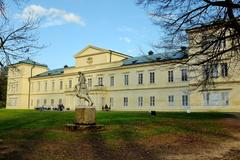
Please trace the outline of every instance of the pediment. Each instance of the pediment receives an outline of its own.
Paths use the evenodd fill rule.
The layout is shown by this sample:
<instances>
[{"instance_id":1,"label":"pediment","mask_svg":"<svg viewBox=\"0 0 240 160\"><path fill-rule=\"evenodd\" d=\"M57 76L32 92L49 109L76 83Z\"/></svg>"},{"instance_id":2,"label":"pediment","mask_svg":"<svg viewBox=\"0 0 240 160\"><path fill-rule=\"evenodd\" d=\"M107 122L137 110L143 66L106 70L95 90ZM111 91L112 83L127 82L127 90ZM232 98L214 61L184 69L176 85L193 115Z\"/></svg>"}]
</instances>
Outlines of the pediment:
<instances>
[{"instance_id":1,"label":"pediment","mask_svg":"<svg viewBox=\"0 0 240 160\"><path fill-rule=\"evenodd\" d=\"M90 45L88 46L79 52L74 56L76 58L88 56L95 55L97 54L109 52L108 50L100 48Z\"/></svg>"}]
</instances>

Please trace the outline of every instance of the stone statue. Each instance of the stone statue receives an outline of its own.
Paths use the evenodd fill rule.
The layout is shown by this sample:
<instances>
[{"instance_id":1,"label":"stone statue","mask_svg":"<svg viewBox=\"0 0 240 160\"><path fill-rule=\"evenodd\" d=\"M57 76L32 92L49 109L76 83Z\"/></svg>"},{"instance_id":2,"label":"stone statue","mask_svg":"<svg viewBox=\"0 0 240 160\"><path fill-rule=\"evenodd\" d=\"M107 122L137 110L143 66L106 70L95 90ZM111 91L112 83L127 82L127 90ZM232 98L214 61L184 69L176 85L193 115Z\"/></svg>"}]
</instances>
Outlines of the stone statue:
<instances>
[{"instance_id":1,"label":"stone statue","mask_svg":"<svg viewBox=\"0 0 240 160\"><path fill-rule=\"evenodd\" d=\"M75 89L76 95L80 100L83 99L83 100L88 102L88 106L93 106L93 103L89 95L89 91L87 87L86 80L86 79L83 73L82 72L78 72L78 82L75 86Z\"/></svg>"}]
</instances>

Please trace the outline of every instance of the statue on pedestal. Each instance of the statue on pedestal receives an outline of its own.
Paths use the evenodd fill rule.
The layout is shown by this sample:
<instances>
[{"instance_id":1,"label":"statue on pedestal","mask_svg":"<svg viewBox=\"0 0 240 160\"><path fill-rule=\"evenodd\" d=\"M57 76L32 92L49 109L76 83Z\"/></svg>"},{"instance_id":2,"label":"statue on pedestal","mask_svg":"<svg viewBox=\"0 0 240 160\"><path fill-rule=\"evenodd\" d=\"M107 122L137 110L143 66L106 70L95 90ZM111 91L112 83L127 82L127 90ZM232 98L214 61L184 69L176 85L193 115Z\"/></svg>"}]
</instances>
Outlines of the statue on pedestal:
<instances>
[{"instance_id":1,"label":"statue on pedestal","mask_svg":"<svg viewBox=\"0 0 240 160\"><path fill-rule=\"evenodd\" d=\"M78 72L78 82L75 86L76 97L77 96L81 101L83 98L84 102L86 101L88 102L88 106L93 106L93 102L89 95L89 91L87 86L86 79L83 73L82 72Z\"/></svg>"}]
</instances>

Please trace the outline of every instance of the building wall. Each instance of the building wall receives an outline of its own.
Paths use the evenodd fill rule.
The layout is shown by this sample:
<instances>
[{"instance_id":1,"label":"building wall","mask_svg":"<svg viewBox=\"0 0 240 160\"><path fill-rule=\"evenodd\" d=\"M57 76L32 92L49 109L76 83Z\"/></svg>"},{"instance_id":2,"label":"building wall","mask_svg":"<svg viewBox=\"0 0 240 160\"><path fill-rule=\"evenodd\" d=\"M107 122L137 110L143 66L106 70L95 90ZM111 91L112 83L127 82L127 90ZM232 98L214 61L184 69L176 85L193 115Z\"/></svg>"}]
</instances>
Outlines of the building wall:
<instances>
[{"instance_id":1,"label":"building wall","mask_svg":"<svg viewBox=\"0 0 240 160\"><path fill-rule=\"evenodd\" d=\"M200 89L191 90L195 84L194 81L190 81L190 76L187 81L182 81L182 69L189 71L188 67L181 65L176 65L166 62L158 62L143 64L139 64L124 66L122 64L123 56L115 57L116 62L109 62L92 65L87 64L83 65L88 59L88 53L90 58L93 50L84 49L86 52L82 51L80 55L76 56L76 61L82 60L76 67L64 68L64 73L53 76L34 77L30 78L30 108L32 109L37 106L45 105L53 107L58 105L60 100L65 107L74 110L80 103L75 94L74 87L77 83L78 77L78 72L83 72L87 80L92 79L92 85L89 87L90 91L90 95L93 99L95 107L99 110L105 105L111 106L111 110L142 111L148 111L152 110L163 111L185 111L190 108L193 111L240 111L240 97L239 99L240 87L239 76L233 73L229 73L229 78L222 78L221 76L217 79L216 88L209 90L208 103L206 99L206 93ZM29 73L32 66L23 64L17 67L26 74L20 73L15 74L10 72L9 77L8 103L7 108L28 109L28 84ZM35 67L33 70L34 75L47 71L47 68L39 67ZM106 58L99 50L99 56L94 55L94 61L99 62ZM12 92L11 81L17 81L19 86L18 91ZM223 98L226 104L213 106L215 100L220 100ZM173 72L173 81L169 83L169 72ZM143 74L143 83L139 85L139 74ZM125 75L128 75L128 85L125 84ZM151 83L150 76L154 74L154 82ZM114 77L114 84L111 85L111 77ZM99 84L99 78L102 78L102 84ZM139 99L142 99L142 105L139 105ZM169 102L169 99L174 99L173 102ZM12 105L15 101L17 99L16 105ZM112 105L110 102L110 97L112 100ZM98 53L95 49L94 54ZM62 81L62 86L60 85ZM125 97L125 106L124 104Z\"/></svg>"}]
</instances>

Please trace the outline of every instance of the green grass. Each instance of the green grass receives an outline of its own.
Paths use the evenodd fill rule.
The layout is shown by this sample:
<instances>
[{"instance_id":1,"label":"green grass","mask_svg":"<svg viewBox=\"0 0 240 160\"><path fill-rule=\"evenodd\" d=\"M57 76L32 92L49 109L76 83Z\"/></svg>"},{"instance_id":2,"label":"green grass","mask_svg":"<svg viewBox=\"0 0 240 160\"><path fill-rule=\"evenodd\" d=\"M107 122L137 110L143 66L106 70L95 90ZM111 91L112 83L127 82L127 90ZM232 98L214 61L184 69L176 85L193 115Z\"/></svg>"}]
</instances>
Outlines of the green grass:
<instances>
[{"instance_id":1,"label":"green grass","mask_svg":"<svg viewBox=\"0 0 240 160\"><path fill-rule=\"evenodd\" d=\"M74 112L50 112L44 111L44 112L29 110L8 110L2 109L0 112L0 139L2 138L10 141L21 140L35 140L39 139L48 140L58 140L62 139L71 141L80 138L97 138L113 140L116 139L135 140L144 137L166 134L187 134L200 133L205 136L214 136L220 132L224 134L224 127L215 121L225 118L234 118L233 115L226 113L219 113L215 112L207 113L192 113L190 114L178 112L158 112L156 117L150 116L148 112L97 112L97 124L104 125L104 130L95 132L69 132L64 130L64 124L73 123L74 117Z\"/></svg>"}]
</instances>

